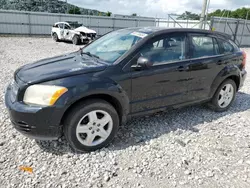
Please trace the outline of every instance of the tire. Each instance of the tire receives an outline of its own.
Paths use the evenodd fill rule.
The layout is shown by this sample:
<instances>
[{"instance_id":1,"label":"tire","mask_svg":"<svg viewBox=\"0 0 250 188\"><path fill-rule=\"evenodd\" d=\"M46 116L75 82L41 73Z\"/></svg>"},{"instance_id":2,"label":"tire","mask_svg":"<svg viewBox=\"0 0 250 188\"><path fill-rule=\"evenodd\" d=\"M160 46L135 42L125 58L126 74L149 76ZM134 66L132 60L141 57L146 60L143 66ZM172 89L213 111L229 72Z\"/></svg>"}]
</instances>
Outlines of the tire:
<instances>
[{"instance_id":1,"label":"tire","mask_svg":"<svg viewBox=\"0 0 250 188\"><path fill-rule=\"evenodd\" d=\"M231 79L227 79L219 86L211 101L208 105L212 110L219 112L223 112L228 110L231 106L235 99L237 88L236 83ZM224 103L221 102L225 101L224 102Z\"/></svg>"},{"instance_id":2,"label":"tire","mask_svg":"<svg viewBox=\"0 0 250 188\"><path fill-rule=\"evenodd\" d=\"M91 99L81 103L72 109L66 118L64 123L63 130L65 136L69 144L74 151L79 152L88 152L103 148L109 144L114 138L118 130L119 126L119 117L117 112L113 106L107 102L103 100L97 99ZM96 116L92 115L95 114ZM109 122L106 124L104 123Z\"/></svg>"},{"instance_id":3,"label":"tire","mask_svg":"<svg viewBox=\"0 0 250 188\"><path fill-rule=\"evenodd\" d=\"M75 45L79 45L80 43L80 39L78 35L75 35L72 39L73 44Z\"/></svg>"},{"instance_id":4,"label":"tire","mask_svg":"<svg viewBox=\"0 0 250 188\"><path fill-rule=\"evenodd\" d=\"M84 44L86 45L87 44L91 41L88 40L84 40L83 43Z\"/></svg>"},{"instance_id":5,"label":"tire","mask_svg":"<svg viewBox=\"0 0 250 188\"><path fill-rule=\"evenodd\" d=\"M55 33L53 33L52 37L54 41L59 42L59 39L57 34Z\"/></svg>"}]
</instances>

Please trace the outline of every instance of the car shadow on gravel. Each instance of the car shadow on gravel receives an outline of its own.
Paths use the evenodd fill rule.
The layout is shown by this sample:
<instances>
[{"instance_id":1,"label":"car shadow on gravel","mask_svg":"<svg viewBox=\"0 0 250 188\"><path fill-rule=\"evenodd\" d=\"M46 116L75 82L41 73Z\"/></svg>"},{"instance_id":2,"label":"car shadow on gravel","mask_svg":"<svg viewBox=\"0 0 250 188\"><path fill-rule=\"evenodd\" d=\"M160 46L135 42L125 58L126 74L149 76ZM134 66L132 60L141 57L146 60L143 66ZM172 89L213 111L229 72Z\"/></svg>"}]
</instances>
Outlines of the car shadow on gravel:
<instances>
[{"instance_id":1,"label":"car shadow on gravel","mask_svg":"<svg viewBox=\"0 0 250 188\"><path fill-rule=\"evenodd\" d=\"M228 116L236 113L243 112L250 109L250 94L239 92L237 96L236 100L232 106L228 111L219 113L212 111L204 105L195 106L187 107L179 109L166 111L151 115L138 118L134 118L127 123L128 124L122 126L112 144L105 149L110 151L117 150L123 150L129 147L139 145L143 145L147 142L153 139L167 134L172 131L177 131L177 134L180 134L185 131L190 131L196 133L200 132L196 126L203 123L207 122L211 122L225 116ZM37 141L38 146L44 151L58 155L62 155L70 152L75 154L75 152L71 150L64 137L63 137L56 141Z\"/></svg>"}]
</instances>

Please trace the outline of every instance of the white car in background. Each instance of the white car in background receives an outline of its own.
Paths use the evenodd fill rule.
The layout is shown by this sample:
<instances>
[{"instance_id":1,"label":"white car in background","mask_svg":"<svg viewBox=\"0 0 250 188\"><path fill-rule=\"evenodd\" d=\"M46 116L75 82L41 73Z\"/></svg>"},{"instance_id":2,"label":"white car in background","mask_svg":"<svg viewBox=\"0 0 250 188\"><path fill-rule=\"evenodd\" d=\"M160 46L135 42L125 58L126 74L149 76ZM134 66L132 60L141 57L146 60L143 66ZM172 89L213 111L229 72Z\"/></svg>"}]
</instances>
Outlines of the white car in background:
<instances>
[{"instance_id":1,"label":"white car in background","mask_svg":"<svg viewBox=\"0 0 250 188\"><path fill-rule=\"evenodd\" d=\"M53 25L51 33L52 38L57 42L60 41L72 41L73 43L73 44L77 45L81 43L88 43L96 38L96 31L86 28L88 27L82 26L78 27L75 29L74 30L68 22L58 22Z\"/></svg>"}]
</instances>

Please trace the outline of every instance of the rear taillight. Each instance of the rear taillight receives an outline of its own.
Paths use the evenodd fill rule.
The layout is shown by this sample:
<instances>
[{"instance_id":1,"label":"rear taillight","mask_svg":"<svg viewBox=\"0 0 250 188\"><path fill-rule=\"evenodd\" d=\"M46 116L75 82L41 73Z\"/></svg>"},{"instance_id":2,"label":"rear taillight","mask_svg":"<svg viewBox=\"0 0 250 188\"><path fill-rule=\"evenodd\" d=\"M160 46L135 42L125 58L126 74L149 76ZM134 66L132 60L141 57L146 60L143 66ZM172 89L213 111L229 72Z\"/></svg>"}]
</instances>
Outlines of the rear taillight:
<instances>
[{"instance_id":1,"label":"rear taillight","mask_svg":"<svg viewBox=\"0 0 250 188\"><path fill-rule=\"evenodd\" d=\"M245 51L243 51L243 56L242 67L245 68L246 64L246 56L247 56Z\"/></svg>"}]
</instances>

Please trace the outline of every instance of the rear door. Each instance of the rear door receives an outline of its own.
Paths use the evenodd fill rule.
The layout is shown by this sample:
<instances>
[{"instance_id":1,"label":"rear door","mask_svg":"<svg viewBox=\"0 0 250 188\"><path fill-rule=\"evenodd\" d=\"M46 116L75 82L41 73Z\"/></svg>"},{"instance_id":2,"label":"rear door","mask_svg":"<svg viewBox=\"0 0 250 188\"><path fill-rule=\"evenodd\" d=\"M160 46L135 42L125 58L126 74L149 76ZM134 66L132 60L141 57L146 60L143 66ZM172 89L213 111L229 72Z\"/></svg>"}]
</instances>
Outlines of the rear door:
<instances>
[{"instance_id":1,"label":"rear door","mask_svg":"<svg viewBox=\"0 0 250 188\"><path fill-rule=\"evenodd\" d=\"M138 70L131 69L132 87L132 94L131 99L132 109L132 113L136 113L160 108L171 105L186 102L187 98L188 90L190 79L190 75L187 69L188 63L189 65L189 60L186 60L186 52L187 48L186 43L186 33L174 34L169 34L163 35L153 39L144 45L144 46L136 56L131 60L131 65L135 65L139 57L142 56L147 58L154 64L151 67Z\"/></svg>"},{"instance_id":2,"label":"rear door","mask_svg":"<svg viewBox=\"0 0 250 188\"><path fill-rule=\"evenodd\" d=\"M223 68L219 66L223 61L223 54L220 53L219 45L217 39L213 35L197 34L189 34L189 42L190 46L189 55L190 59L189 70L192 81L191 82L189 90L189 100L194 101L204 100L208 98L210 93L212 83L218 74Z\"/></svg>"}]
</instances>

